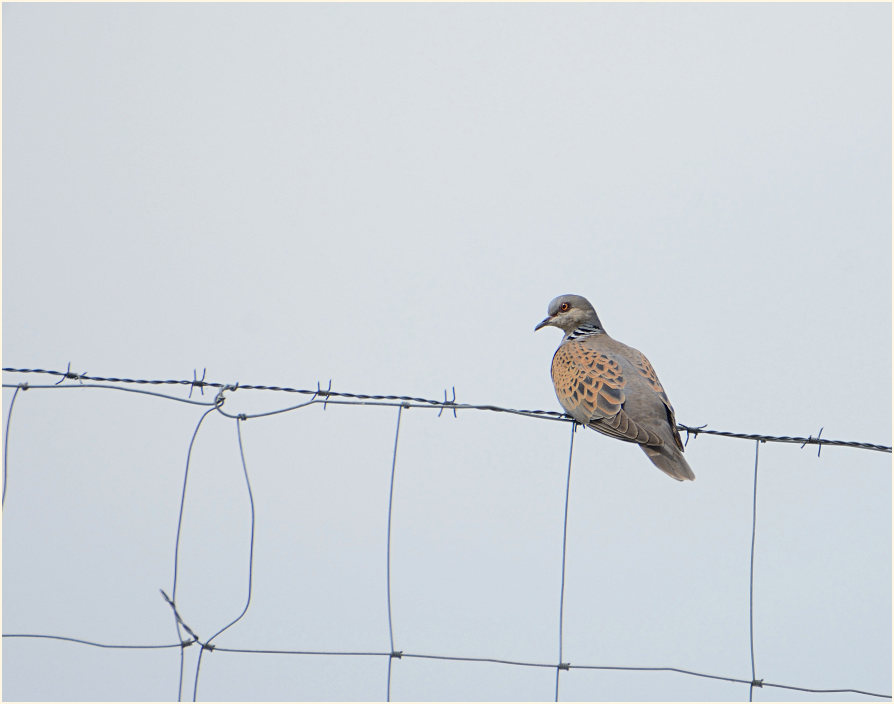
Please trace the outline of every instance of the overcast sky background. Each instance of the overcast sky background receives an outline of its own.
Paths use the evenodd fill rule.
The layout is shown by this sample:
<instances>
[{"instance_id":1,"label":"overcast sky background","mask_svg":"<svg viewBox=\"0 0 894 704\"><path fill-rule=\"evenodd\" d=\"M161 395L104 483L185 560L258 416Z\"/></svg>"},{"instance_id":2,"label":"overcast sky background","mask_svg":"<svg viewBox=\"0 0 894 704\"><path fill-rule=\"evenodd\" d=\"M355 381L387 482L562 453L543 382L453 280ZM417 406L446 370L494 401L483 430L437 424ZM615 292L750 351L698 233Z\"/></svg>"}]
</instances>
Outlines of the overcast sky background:
<instances>
[{"instance_id":1,"label":"overcast sky background","mask_svg":"<svg viewBox=\"0 0 894 704\"><path fill-rule=\"evenodd\" d=\"M558 330L532 331L552 297L569 291L589 297L610 334L648 354L684 424L736 431L891 443L891 4L37 4L3 4L3 366L72 370L103 376L187 378L207 367L207 380L336 390L439 398L453 386L459 402L559 410L548 372ZM115 644L176 643L174 620L158 589L171 590L181 485L190 439L204 408L120 391L62 388L19 392L11 422L3 529L3 632L59 635ZM391 587L395 649L409 653L556 663L564 496L570 429L565 423L483 412L410 409L402 412L394 488ZM590 431L575 435L568 525L563 659L573 665L664 666L750 680L748 593L754 442L701 435L687 444L695 483L671 482L636 448ZM397 409L318 405L241 424L256 513L252 602L245 618L214 642L229 648L389 652L386 581L387 506ZM868 451L769 444L760 446L754 596L756 677L797 686L891 692L891 456ZM204 639L236 617L245 603L250 511L233 420L213 412L203 422L193 451L180 551L177 603L184 620ZM4 638L4 700L168 700L178 696L178 650L106 650L58 641ZM388 658L213 653L201 661L200 700L383 700ZM554 696L555 669L403 658L392 662L391 695L394 700L549 700ZM559 696L566 700L748 700L748 686L671 672L562 671ZM301 401L292 395L236 390L224 403L230 413L272 411ZM814 700L821 695L755 688L754 700ZM4 383L53 383L57 379L4 373ZM183 695L190 698L197 649L190 648ZM4 422L13 391L4 388Z\"/></svg>"}]
</instances>

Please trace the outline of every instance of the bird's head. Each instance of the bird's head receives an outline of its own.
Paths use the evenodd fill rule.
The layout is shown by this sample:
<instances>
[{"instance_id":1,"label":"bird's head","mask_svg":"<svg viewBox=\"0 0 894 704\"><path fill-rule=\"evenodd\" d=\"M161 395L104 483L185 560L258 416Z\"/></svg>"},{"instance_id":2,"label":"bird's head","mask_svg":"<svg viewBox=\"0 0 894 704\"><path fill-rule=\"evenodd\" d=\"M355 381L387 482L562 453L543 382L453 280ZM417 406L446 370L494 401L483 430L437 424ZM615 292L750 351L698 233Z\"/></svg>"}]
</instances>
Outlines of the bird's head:
<instances>
[{"instance_id":1,"label":"bird's head","mask_svg":"<svg viewBox=\"0 0 894 704\"><path fill-rule=\"evenodd\" d=\"M572 294L564 294L553 299L549 304L547 317L535 326L535 331L547 326L554 326L560 328L567 334L584 325L590 325L601 329L601 324L595 310L586 298Z\"/></svg>"}]
</instances>

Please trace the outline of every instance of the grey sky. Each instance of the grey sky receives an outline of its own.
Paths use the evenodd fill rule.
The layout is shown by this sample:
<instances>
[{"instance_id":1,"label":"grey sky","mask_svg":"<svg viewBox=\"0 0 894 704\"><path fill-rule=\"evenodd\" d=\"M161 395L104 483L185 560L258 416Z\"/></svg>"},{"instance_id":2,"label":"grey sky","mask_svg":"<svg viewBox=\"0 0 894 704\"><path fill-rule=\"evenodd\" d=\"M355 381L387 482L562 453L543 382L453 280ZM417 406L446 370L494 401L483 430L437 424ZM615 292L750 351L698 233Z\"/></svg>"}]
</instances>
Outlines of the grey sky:
<instances>
[{"instance_id":1,"label":"grey sky","mask_svg":"<svg viewBox=\"0 0 894 704\"><path fill-rule=\"evenodd\" d=\"M3 5L3 366L59 368L106 376L186 378L206 367L208 380L312 388L331 379L334 390L438 398L453 386L460 402L559 410L547 370L560 333L533 330L553 296L570 291L590 298L609 333L647 353L685 424L745 432L823 436L891 444L891 5L884 4L72 4ZM49 633L111 643L171 643L176 637L170 611L157 591L171 587L175 530L186 451L201 408L113 391L20 391L10 432L8 488L3 519L3 633ZM403 412L394 493L391 588L396 649L416 653L551 662L555 660L568 425L471 411L448 416L412 408ZM588 431L576 434L569 512L563 659L574 664L673 667L749 679L748 584L754 443L701 435L686 448L697 481L681 486L658 472L638 449ZM388 651L384 537L396 409L316 406L242 424L257 517L252 608L217 644L234 648ZM762 445L760 451L754 621L757 677L784 684L891 692L891 455L849 449ZM248 512L234 422L212 413L195 441L180 555L178 606L187 622L206 638L238 614L245 594ZM3 640L3 699L170 699L177 694L178 652L100 650L62 642ZM385 696L386 659L217 654L202 658L200 699L380 700ZM554 669L406 659L392 662L392 699L546 700L554 696ZM744 700L748 686L675 674L571 670L560 677L565 700ZM236 391L227 402L229 412L257 412L297 403L293 396ZM819 696L756 688L754 700L811 700ZM196 651L187 649L189 682Z\"/></svg>"}]
</instances>

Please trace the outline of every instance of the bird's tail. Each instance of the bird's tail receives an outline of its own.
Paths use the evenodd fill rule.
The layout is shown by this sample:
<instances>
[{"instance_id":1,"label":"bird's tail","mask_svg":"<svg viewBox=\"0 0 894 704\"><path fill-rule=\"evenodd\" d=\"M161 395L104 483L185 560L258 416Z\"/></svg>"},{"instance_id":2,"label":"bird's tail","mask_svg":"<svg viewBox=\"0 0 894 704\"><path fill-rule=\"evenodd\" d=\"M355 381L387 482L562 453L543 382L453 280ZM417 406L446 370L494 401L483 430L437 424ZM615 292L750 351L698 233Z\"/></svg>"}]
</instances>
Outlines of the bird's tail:
<instances>
[{"instance_id":1,"label":"bird's tail","mask_svg":"<svg viewBox=\"0 0 894 704\"><path fill-rule=\"evenodd\" d=\"M675 448L670 448L665 445L659 449L645 445L640 446L647 455L654 465L671 477L679 481L695 479L695 475L680 451Z\"/></svg>"}]
</instances>

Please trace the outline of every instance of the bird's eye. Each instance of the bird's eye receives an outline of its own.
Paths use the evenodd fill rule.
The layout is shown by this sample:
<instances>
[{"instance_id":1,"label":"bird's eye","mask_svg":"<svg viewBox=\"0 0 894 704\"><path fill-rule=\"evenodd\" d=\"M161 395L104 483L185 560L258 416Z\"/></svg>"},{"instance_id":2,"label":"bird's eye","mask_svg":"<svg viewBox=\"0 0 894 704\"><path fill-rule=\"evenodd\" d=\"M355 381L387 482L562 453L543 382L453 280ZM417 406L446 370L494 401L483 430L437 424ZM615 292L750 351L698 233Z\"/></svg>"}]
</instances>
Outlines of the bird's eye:
<instances>
[{"instance_id":1,"label":"bird's eye","mask_svg":"<svg viewBox=\"0 0 894 704\"><path fill-rule=\"evenodd\" d=\"M559 308L561 312L567 312L570 308L570 304L566 302L563 302L560 306Z\"/></svg>"}]
</instances>

